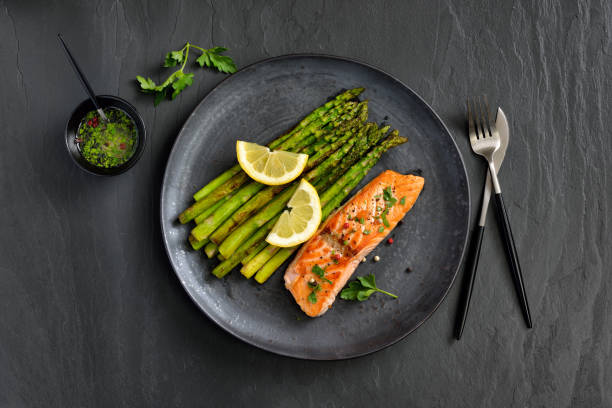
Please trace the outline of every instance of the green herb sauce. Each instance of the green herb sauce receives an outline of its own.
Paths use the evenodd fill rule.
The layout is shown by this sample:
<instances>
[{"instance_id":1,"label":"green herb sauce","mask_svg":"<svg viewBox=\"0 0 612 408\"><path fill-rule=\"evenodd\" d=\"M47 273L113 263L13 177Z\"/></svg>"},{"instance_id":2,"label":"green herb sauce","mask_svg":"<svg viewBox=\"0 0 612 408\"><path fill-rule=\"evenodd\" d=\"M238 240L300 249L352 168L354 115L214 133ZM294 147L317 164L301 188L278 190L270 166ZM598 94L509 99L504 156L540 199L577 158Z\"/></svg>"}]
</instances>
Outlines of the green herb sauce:
<instances>
[{"instance_id":1,"label":"green herb sauce","mask_svg":"<svg viewBox=\"0 0 612 408\"><path fill-rule=\"evenodd\" d=\"M121 110L116 108L108 108L103 110L109 121L107 124L100 117L97 111L89 111L79 124L78 135L75 141L82 156L90 163L98 167L109 168L120 166L129 160L135 152L138 145L138 132L135 124L131 117Z\"/></svg>"}]
</instances>

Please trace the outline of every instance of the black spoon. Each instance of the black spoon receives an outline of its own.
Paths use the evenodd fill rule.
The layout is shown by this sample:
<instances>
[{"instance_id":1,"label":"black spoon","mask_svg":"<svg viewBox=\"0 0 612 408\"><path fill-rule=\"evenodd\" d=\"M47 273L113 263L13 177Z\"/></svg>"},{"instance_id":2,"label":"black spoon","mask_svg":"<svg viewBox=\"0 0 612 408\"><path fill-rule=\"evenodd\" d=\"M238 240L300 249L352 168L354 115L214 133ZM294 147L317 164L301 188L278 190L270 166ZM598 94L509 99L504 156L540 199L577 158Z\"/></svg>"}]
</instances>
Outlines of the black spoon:
<instances>
[{"instance_id":1,"label":"black spoon","mask_svg":"<svg viewBox=\"0 0 612 408\"><path fill-rule=\"evenodd\" d=\"M58 32L58 38L62 46L71 65L85 90L95 107L102 120L105 122L110 122L99 105L95 94L83 72L81 70L77 62L72 55L69 49L61 36Z\"/></svg>"}]
</instances>

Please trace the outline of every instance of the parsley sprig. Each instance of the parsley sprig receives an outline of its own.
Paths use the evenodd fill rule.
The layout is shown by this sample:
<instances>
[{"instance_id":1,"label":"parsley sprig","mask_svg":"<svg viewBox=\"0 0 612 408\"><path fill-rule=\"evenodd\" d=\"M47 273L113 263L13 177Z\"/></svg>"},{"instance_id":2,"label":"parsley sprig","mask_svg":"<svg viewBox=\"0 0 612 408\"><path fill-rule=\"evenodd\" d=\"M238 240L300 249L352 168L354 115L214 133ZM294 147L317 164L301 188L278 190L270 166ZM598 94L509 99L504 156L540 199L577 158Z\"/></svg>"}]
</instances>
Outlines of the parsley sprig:
<instances>
[{"instance_id":1,"label":"parsley sprig","mask_svg":"<svg viewBox=\"0 0 612 408\"><path fill-rule=\"evenodd\" d=\"M363 301L368 299L374 292L380 292L397 299L396 295L380 289L376 286L374 273L363 277L357 277L357 280L349 283L349 285L342 290L340 295L342 299Z\"/></svg>"},{"instance_id":2,"label":"parsley sprig","mask_svg":"<svg viewBox=\"0 0 612 408\"><path fill-rule=\"evenodd\" d=\"M237 68L230 56L220 55L228 49L221 47L214 47L210 49L205 49L188 42L181 50L168 52L165 57L164 67L174 67L181 63L180 68L173 73L162 83L158 85L150 78L145 78L139 75L136 78L142 91L154 94L154 105L156 106L170 94L171 99L175 99L186 87L192 85L194 74L184 72L189 56L191 47L197 50L202 54L194 61L202 67L214 68L221 72L229 74L236 72Z\"/></svg>"}]
</instances>

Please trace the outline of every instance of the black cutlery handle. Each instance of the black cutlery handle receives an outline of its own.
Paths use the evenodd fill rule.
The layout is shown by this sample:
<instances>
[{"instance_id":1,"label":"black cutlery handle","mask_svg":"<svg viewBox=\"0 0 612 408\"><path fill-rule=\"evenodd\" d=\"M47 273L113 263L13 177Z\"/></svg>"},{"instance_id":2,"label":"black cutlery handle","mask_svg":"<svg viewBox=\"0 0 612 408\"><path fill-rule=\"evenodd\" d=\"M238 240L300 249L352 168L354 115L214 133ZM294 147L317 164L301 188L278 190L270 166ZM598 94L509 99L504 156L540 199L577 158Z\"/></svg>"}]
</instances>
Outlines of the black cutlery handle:
<instances>
[{"instance_id":1,"label":"black cutlery handle","mask_svg":"<svg viewBox=\"0 0 612 408\"><path fill-rule=\"evenodd\" d=\"M532 328L532 321L523 280L523 278L518 256L513 237L506 208L503 201L501 192L495 194L496 213L498 221L501 225L502 233L506 255L511 268L513 281L515 289L526 324L528 328Z\"/></svg>"},{"instance_id":2,"label":"black cutlery handle","mask_svg":"<svg viewBox=\"0 0 612 408\"><path fill-rule=\"evenodd\" d=\"M459 305L456 318L455 327L455 337L458 341L461 338L467 317L470 302L474 284L476 272L479 260L482 241L485 227L479 225L473 233L472 249L466 262L466 266L464 274L462 290L460 296Z\"/></svg>"}]
</instances>

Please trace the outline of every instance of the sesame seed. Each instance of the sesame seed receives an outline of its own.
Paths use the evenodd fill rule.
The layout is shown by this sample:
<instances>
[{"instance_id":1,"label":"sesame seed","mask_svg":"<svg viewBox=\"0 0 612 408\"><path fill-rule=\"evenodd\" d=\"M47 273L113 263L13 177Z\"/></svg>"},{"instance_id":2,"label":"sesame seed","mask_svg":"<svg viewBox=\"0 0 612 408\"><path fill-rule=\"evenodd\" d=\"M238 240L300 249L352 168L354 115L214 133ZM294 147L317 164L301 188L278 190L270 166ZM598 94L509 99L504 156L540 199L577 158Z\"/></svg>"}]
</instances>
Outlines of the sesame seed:
<instances>
[{"instance_id":1,"label":"sesame seed","mask_svg":"<svg viewBox=\"0 0 612 408\"><path fill-rule=\"evenodd\" d=\"M363 263L365 263L367 261L366 257L363 257L361 261Z\"/></svg>"},{"instance_id":2,"label":"sesame seed","mask_svg":"<svg viewBox=\"0 0 612 408\"><path fill-rule=\"evenodd\" d=\"M374 258L375 263L376 262L380 261L380 258L377 254Z\"/></svg>"}]
</instances>

